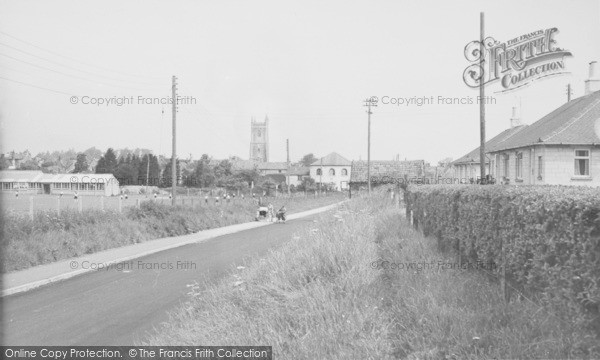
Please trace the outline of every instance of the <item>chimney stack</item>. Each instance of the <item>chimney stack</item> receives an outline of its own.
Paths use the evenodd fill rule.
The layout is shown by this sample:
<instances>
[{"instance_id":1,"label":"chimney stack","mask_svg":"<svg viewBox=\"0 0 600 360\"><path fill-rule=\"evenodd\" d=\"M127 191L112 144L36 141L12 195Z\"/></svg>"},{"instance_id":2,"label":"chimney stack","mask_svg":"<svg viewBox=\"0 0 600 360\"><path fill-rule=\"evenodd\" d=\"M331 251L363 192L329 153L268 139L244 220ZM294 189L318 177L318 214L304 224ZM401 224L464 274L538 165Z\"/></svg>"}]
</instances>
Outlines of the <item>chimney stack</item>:
<instances>
[{"instance_id":1,"label":"chimney stack","mask_svg":"<svg viewBox=\"0 0 600 360\"><path fill-rule=\"evenodd\" d=\"M521 120L517 113L517 108L518 107L514 106L512 108L512 116L510 120L510 127L513 128L522 125Z\"/></svg>"},{"instance_id":2,"label":"chimney stack","mask_svg":"<svg viewBox=\"0 0 600 360\"><path fill-rule=\"evenodd\" d=\"M589 76L587 80L585 82L585 95L591 94L593 92L600 91L600 75L598 74L597 63L596 61L593 61L589 63Z\"/></svg>"}]
</instances>

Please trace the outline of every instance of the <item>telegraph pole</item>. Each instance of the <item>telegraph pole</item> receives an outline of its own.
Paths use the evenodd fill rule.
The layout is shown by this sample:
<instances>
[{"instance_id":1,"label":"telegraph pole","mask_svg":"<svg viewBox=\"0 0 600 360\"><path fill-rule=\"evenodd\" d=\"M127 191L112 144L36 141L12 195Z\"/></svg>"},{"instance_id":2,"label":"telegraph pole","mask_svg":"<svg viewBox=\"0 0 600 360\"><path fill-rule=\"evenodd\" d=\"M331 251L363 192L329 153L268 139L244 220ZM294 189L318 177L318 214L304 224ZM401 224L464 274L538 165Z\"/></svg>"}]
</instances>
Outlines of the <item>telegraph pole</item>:
<instances>
[{"instance_id":1,"label":"telegraph pole","mask_svg":"<svg viewBox=\"0 0 600 360\"><path fill-rule=\"evenodd\" d=\"M365 106L369 109L367 110L368 118L368 143L367 166L367 170L368 190L368 194L371 195L371 183L370 164L371 134L371 113L372 115L371 107L377 107L377 100L371 98L365 99Z\"/></svg>"},{"instance_id":2,"label":"telegraph pole","mask_svg":"<svg viewBox=\"0 0 600 360\"><path fill-rule=\"evenodd\" d=\"M149 176L150 160L150 153L148 153L147 156L147 172L146 183L146 187L145 192L147 197L148 193L147 191L148 189Z\"/></svg>"},{"instance_id":3,"label":"telegraph pole","mask_svg":"<svg viewBox=\"0 0 600 360\"><path fill-rule=\"evenodd\" d=\"M287 158L287 183L288 197L291 196L290 185L290 165L289 146L289 139L286 139Z\"/></svg>"},{"instance_id":4,"label":"telegraph pole","mask_svg":"<svg viewBox=\"0 0 600 360\"><path fill-rule=\"evenodd\" d=\"M570 102L571 100L572 92L571 88L571 84L569 83L567 86L567 102Z\"/></svg>"},{"instance_id":5,"label":"telegraph pole","mask_svg":"<svg viewBox=\"0 0 600 360\"><path fill-rule=\"evenodd\" d=\"M485 57L485 49L484 42L485 38L484 33L484 12L480 12L480 58L481 76L479 80L480 99L480 183L483 184L486 175L485 138L485 96L484 85L485 79L484 75Z\"/></svg>"},{"instance_id":6,"label":"telegraph pole","mask_svg":"<svg viewBox=\"0 0 600 360\"><path fill-rule=\"evenodd\" d=\"M175 75L172 78L172 157L171 161L172 167L172 205L176 205L176 194L177 178L176 155L176 124L177 102L177 79Z\"/></svg>"}]
</instances>

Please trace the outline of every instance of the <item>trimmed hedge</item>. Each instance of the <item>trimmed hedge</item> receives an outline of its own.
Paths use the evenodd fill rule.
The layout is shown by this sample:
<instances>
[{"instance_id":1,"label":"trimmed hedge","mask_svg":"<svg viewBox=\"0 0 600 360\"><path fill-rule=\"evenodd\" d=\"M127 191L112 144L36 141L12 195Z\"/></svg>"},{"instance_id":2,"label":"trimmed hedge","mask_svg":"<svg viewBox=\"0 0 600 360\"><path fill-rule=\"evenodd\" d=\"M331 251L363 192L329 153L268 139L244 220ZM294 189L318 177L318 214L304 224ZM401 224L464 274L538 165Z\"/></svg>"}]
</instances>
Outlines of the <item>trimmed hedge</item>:
<instances>
[{"instance_id":1,"label":"trimmed hedge","mask_svg":"<svg viewBox=\"0 0 600 360\"><path fill-rule=\"evenodd\" d=\"M415 226L420 227L425 235L434 235L442 246L456 248L462 257L471 262L480 262L497 265L496 271L500 270L502 246L505 252L506 274L509 283L526 291L534 291L541 294L541 301L578 326L583 326L600 334L600 189L583 187L520 186L431 185L408 188L404 195L408 214L412 209Z\"/></svg>"}]
</instances>

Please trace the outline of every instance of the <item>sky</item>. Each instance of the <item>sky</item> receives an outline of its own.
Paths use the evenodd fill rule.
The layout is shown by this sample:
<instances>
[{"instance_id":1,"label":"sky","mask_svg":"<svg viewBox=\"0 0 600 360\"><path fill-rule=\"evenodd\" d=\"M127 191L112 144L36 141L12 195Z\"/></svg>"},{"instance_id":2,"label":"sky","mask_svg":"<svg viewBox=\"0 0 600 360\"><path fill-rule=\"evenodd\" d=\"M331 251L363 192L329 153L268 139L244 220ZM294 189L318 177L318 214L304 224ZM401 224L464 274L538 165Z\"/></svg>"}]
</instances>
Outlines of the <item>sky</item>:
<instances>
[{"instance_id":1,"label":"sky","mask_svg":"<svg viewBox=\"0 0 600 360\"><path fill-rule=\"evenodd\" d=\"M286 161L286 139L290 139L290 159L297 160L309 152L321 157L334 151L351 160L367 159L367 117L364 100L375 95L381 100L371 116L371 159L423 159L432 163L448 157L456 159L479 145L479 104L438 103L440 98L476 99L479 91L465 86L462 73L469 64L464 55L465 45L479 37L480 11L485 13L486 34L501 42L538 30L557 27L556 42L574 55L565 59L567 74L545 78L508 93L496 93L502 88L497 84L485 87L494 102L486 105L486 132L488 139L509 127L512 106L520 106L521 121L531 124L566 101L566 85L571 83L574 97L583 96L589 61L600 60L600 0L486 1L177 1L82 1L0 0L0 151L45 151L96 148L148 148L158 154L171 155L172 105L159 103L170 98L172 77L176 75L178 94L188 100L180 104L177 113L177 153L180 158L198 158L205 153L219 159L235 156L249 158L250 119L269 117L270 161ZM423 106L383 104L383 99L432 97L436 100ZM112 103L92 104L103 99Z\"/></svg>"}]
</instances>

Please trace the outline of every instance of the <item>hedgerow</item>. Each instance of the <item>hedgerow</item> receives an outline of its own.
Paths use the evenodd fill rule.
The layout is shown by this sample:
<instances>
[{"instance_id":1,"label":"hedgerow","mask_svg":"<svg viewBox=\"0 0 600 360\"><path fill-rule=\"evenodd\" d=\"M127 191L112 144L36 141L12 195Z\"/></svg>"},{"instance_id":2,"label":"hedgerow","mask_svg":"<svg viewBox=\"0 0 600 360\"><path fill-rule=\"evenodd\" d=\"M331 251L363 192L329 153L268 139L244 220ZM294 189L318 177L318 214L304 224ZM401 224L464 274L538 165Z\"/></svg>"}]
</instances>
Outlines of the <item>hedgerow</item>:
<instances>
[{"instance_id":1,"label":"hedgerow","mask_svg":"<svg viewBox=\"0 0 600 360\"><path fill-rule=\"evenodd\" d=\"M524 292L537 294L542 303L556 310L558 314L577 326L584 326L600 337L600 190L595 188L555 186L542 187L524 186L518 187L500 186L433 185L409 187L405 194L407 213L413 212L414 225L421 229L425 235L434 235L441 246L454 248L466 261L495 265L485 267L489 271L499 271L504 248L506 278L510 286L520 289Z\"/></svg>"}]
</instances>

